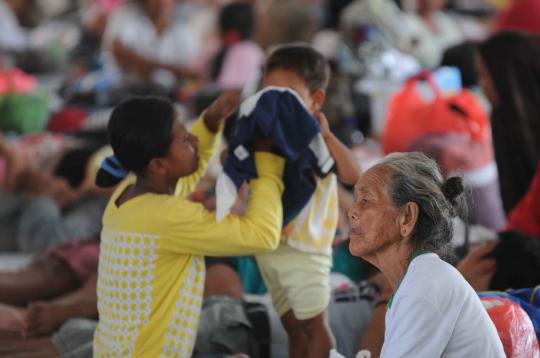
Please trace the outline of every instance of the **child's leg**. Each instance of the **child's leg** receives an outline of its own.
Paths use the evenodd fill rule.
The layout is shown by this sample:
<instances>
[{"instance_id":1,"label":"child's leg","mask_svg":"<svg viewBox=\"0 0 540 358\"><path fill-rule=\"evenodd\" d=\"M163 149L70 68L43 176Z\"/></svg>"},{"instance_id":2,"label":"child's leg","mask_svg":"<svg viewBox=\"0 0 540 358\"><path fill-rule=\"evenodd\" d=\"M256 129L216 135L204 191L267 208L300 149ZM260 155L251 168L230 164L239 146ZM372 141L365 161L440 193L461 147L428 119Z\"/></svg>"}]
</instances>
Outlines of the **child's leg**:
<instances>
[{"instance_id":1,"label":"child's leg","mask_svg":"<svg viewBox=\"0 0 540 358\"><path fill-rule=\"evenodd\" d=\"M304 320L298 320L294 315L293 311L289 310L281 319L284 326L288 334L289 340L289 349L290 357L308 357L313 358L324 357L328 357L331 349L335 347L335 342L327 321L325 312L322 313L312 318Z\"/></svg>"},{"instance_id":2,"label":"child's leg","mask_svg":"<svg viewBox=\"0 0 540 358\"><path fill-rule=\"evenodd\" d=\"M291 248L286 245L280 245L277 250L269 254L257 255L257 260L263 277L272 296L274 306L280 316L289 338L289 351L291 357L328 357L330 351L334 345L334 340L325 318L325 313L330 300L329 276L331 265L331 259L328 255L307 253Z\"/></svg>"},{"instance_id":3,"label":"child's leg","mask_svg":"<svg viewBox=\"0 0 540 358\"><path fill-rule=\"evenodd\" d=\"M29 267L16 272L10 272L0 273L0 302L19 306L23 306L33 301L48 299L53 298L71 291L75 289L78 285L75 275L67 265L61 261L49 255L44 257L33 262Z\"/></svg>"},{"instance_id":4,"label":"child's leg","mask_svg":"<svg viewBox=\"0 0 540 358\"><path fill-rule=\"evenodd\" d=\"M291 309L281 317L281 321L286 331L288 336L289 350L289 357L291 358L308 357L308 340L304 330L300 321L296 319Z\"/></svg>"},{"instance_id":5,"label":"child's leg","mask_svg":"<svg viewBox=\"0 0 540 358\"><path fill-rule=\"evenodd\" d=\"M310 319L301 321L302 326L306 334L308 341L308 347L309 357L327 357L331 349L335 347L335 340L328 324L326 311Z\"/></svg>"}]
</instances>

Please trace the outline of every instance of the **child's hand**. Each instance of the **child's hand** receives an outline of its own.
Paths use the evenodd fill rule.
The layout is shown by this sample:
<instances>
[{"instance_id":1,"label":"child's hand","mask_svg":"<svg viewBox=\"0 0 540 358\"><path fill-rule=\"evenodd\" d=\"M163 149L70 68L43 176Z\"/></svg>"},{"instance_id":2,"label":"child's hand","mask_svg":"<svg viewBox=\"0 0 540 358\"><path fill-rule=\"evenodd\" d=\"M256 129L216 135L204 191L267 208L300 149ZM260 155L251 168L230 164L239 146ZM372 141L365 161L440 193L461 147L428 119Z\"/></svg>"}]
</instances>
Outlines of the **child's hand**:
<instances>
[{"instance_id":1,"label":"child's hand","mask_svg":"<svg viewBox=\"0 0 540 358\"><path fill-rule=\"evenodd\" d=\"M239 105L240 101L240 96L237 92L233 91L226 91L221 95L210 105L205 114L204 119L205 124L208 130L213 133L217 132L222 121L234 113L237 109Z\"/></svg>"},{"instance_id":2,"label":"child's hand","mask_svg":"<svg viewBox=\"0 0 540 358\"><path fill-rule=\"evenodd\" d=\"M317 111L314 116L319 123L321 127L321 133L324 139L326 140L330 134L330 131L328 121L326 117L322 111Z\"/></svg>"}]
</instances>

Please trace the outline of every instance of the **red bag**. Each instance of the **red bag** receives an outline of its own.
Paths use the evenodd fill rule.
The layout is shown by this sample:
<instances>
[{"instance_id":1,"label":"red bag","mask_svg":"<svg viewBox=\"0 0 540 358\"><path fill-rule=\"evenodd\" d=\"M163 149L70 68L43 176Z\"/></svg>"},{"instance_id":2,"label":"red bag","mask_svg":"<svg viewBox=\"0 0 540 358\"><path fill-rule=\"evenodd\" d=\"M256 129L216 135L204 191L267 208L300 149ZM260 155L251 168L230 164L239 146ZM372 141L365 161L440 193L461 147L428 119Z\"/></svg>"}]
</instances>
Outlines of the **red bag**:
<instances>
[{"instance_id":1,"label":"red bag","mask_svg":"<svg viewBox=\"0 0 540 358\"><path fill-rule=\"evenodd\" d=\"M527 314L517 303L503 298L487 297L481 297L481 300L496 328L503 345L507 358L521 358L525 357L532 358L540 358L540 352L538 343L532 322Z\"/></svg>"},{"instance_id":2,"label":"red bag","mask_svg":"<svg viewBox=\"0 0 540 358\"><path fill-rule=\"evenodd\" d=\"M73 133L81 130L83 126L84 126L88 119L88 113L84 110L77 107L72 106L68 106L63 109L55 114L51 117L48 123L47 129L52 132L65 133Z\"/></svg>"},{"instance_id":3,"label":"red bag","mask_svg":"<svg viewBox=\"0 0 540 358\"><path fill-rule=\"evenodd\" d=\"M472 140L481 142L490 140L490 129L488 117L473 93L465 89L458 94L448 97L443 96L434 81L431 73L424 73L407 81L403 89L393 96L390 101L388 113L382 138L383 149L386 153L407 151L414 142L427 134L441 133L445 134L450 133L465 135ZM418 91L416 83L425 79L435 96L433 102L426 102Z\"/></svg>"}]
</instances>

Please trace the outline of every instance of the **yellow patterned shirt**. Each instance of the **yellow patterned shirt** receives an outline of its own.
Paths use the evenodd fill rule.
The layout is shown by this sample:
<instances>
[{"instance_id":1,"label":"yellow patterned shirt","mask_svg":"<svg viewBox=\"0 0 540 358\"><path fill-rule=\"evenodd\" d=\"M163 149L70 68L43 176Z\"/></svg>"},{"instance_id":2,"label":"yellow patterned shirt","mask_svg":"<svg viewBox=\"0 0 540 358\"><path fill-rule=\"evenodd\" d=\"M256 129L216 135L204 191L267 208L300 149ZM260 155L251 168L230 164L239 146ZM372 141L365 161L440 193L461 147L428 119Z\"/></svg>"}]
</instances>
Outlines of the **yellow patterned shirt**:
<instances>
[{"instance_id":1,"label":"yellow patterned shirt","mask_svg":"<svg viewBox=\"0 0 540 358\"><path fill-rule=\"evenodd\" d=\"M203 255L238 255L275 250L279 242L282 219L281 197L283 190L282 176L284 160L269 153L256 153L255 157L259 178L251 182L252 193L246 214L242 217L230 215L217 224L213 214L205 210L202 205L186 200L185 196L193 190L218 144L218 137L207 131L201 119L192 127L192 132L199 137L200 167L196 173L179 181L175 195L144 194L129 200L118 207L115 200L135 179L128 179L115 191L104 214L97 289L98 297L99 322L94 338L94 356L99 357L190 357L195 340L203 292L204 278L204 264Z\"/></svg>"},{"instance_id":2,"label":"yellow patterned shirt","mask_svg":"<svg viewBox=\"0 0 540 358\"><path fill-rule=\"evenodd\" d=\"M296 217L284 229L282 233L282 241L291 247L305 252L331 255L332 244L336 231L338 220L338 204L337 177L334 173L330 173L324 179L316 178L316 188L309 202Z\"/></svg>"}]
</instances>

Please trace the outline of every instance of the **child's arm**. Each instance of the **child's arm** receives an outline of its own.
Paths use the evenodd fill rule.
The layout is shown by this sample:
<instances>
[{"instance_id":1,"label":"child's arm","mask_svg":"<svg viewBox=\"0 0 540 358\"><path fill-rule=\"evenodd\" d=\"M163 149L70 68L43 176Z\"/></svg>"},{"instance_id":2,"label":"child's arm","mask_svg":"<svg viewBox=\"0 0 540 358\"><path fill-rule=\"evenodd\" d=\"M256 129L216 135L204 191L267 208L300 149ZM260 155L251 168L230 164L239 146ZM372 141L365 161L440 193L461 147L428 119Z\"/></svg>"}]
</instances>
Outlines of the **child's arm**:
<instances>
[{"instance_id":1,"label":"child's arm","mask_svg":"<svg viewBox=\"0 0 540 358\"><path fill-rule=\"evenodd\" d=\"M336 163L338 178L341 182L347 185L354 185L358 181L361 171L356 158L349 148L346 146L330 131L327 119L323 113L319 111L315 115L322 128L322 134L332 156Z\"/></svg>"},{"instance_id":2,"label":"child's arm","mask_svg":"<svg viewBox=\"0 0 540 358\"><path fill-rule=\"evenodd\" d=\"M186 177L180 178L177 184L175 195L184 197L190 194L195 188L199 181L205 173L209 162L217 151L220 143L223 121L233 113L237 109L239 102L239 94L232 92L226 92L210 105L210 106L199 118L193 125L190 132L199 138L199 142L198 146L200 159L197 171Z\"/></svg>"},{"instance_id":3,"label":"child's arm","mask_svg":"<svg viewBox=\"0 0 540 358\"><path fill-rule=\"evenodd\" d=\"M284 170L284 159L268 152L256 152L255 157L258 174L258 178L252 180L250 184L252 191L247 210L244 216L229 215L219 223L215 221L215 214L205 210L202 205L184 200L178 202L177 207L171 210L170 217L172 221L170 240L165 240L162 248L176 253L201 255L224 256L249 254L274 250L279 243L282 223L282 203L281 198L284 188L281 178Z\"/></svg>"}]
</instances>

